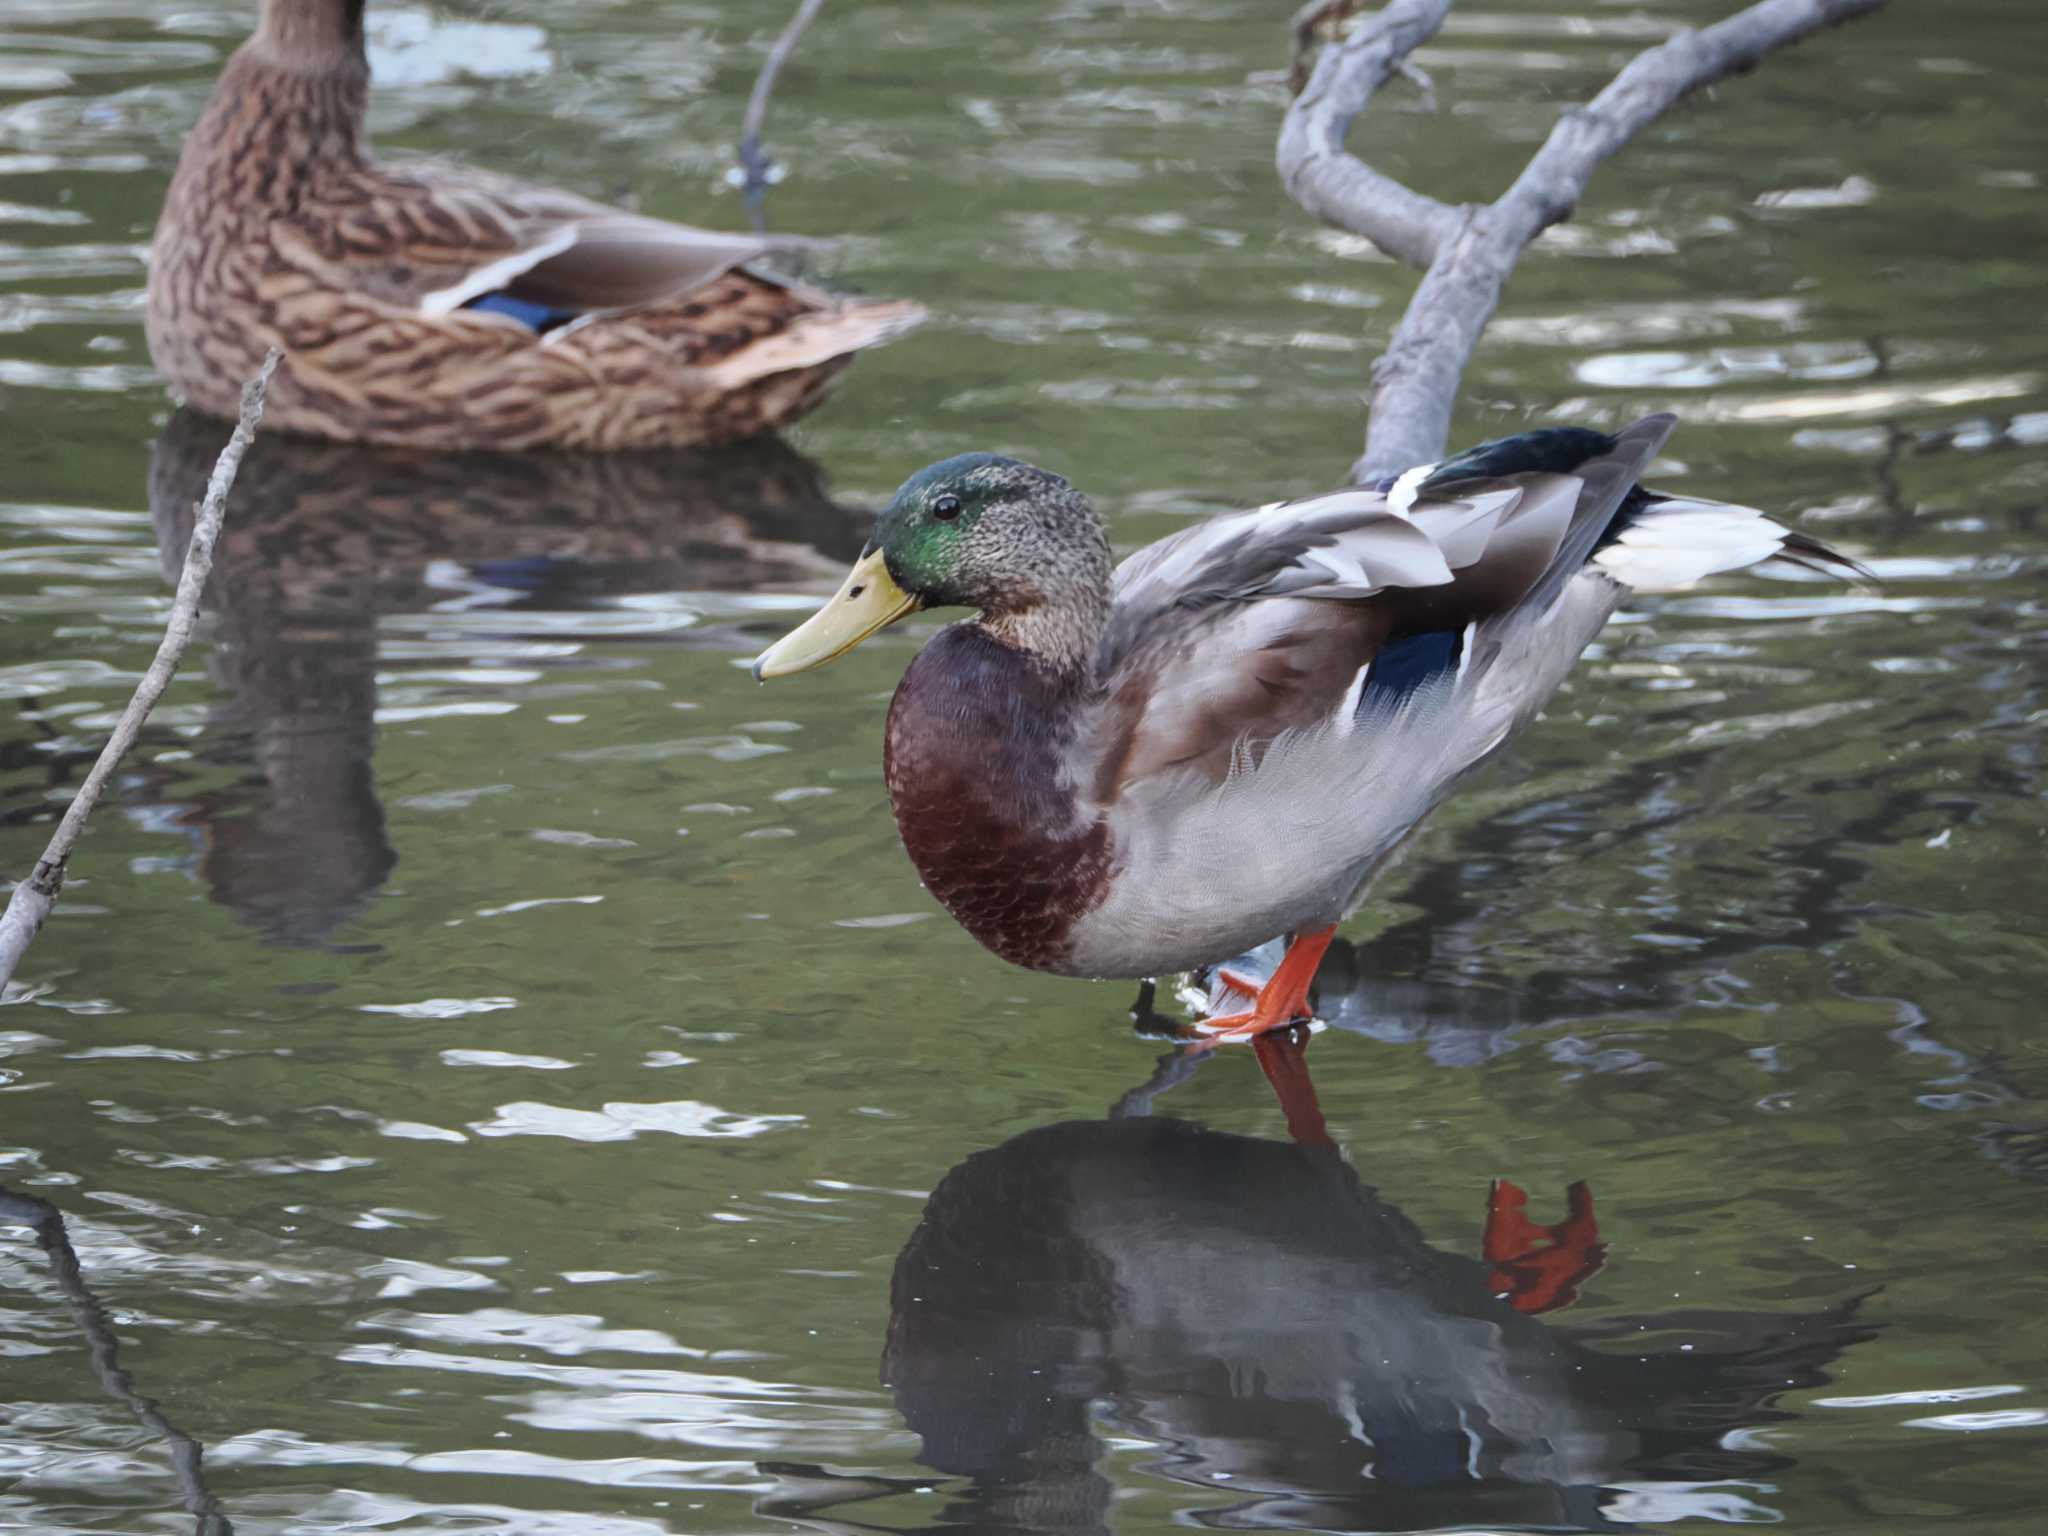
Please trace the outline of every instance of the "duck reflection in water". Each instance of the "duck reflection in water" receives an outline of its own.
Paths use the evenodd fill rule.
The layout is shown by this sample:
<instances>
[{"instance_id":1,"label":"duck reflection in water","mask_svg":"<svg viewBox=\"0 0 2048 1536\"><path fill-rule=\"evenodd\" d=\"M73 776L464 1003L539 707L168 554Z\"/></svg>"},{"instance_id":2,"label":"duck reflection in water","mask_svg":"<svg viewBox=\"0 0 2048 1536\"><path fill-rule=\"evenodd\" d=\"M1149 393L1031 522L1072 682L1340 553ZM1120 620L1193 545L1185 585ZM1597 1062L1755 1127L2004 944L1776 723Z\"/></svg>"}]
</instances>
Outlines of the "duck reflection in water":
<instances>
[{"instance_id":1,"label":"duck reflection in water","mask_svg":"<svg viewBox=\"0 0 2048 1536\"><path fill-rule=\"evenodd\" d=\"M1822 1382L1828 1362L1871 1332L1855 1320L1856 1302L1811 1313L1681 1312L1573 1326L1550 1319L1602 1258L1589 1193L1576 1186L1557 1228L1529 1224L1512 1185L1495 1186L1480 1255L1444 1250L1356 1174L1324 1133L1297 1035L1259 1043L1295 1137L1288 1142L1223 1133L1142 1112L1196 1061L1179 1054L1106 1120L1044 1126L968 1158L941 1181L895 1267L883 1375L903 1416L955 1502L936 1523L976 1531L1106 1532L1118 1490L1103 1462L1113 1442L1149 1444L1142 1469L1211 1496L1196 1522L1213 1527L1368 1531L1456 1528L1603 1530L1685 1517L1772 1520L1770 1476L1791 1464L1754 1432L1788 1416L1772 1399ZM899 1489L787 1466L763 1510L844 1532L843 1506Z\"/></svg>"},{"instance_id":2,"label":"duck reflection in water","mask_svg":"<svg viewBox=\"0 0 2048 1536\"><path fill-rule=\"evenodd\" d=\"M589 608L623 592L754 588L831 579L862 543L865 519L828 499L815 465L773 437L721 448L590 455L449 453L327 444L261 433L244 458L205 597L214 627L208 670L226 698L196 749L203 759L252 769L245 781L184 800L184 822L201 830L200 872L212 896L277 943L324 944L377 893L396 863L372 771L381 615L426 611L464 592L482 593L500 613ZM175 581L189 540L193 511L230 428L188 411L175 413L152 455L150 499L165 575ZM705 625L688 642L718 644L728 636Z\"/></svg>"}]
</instances>

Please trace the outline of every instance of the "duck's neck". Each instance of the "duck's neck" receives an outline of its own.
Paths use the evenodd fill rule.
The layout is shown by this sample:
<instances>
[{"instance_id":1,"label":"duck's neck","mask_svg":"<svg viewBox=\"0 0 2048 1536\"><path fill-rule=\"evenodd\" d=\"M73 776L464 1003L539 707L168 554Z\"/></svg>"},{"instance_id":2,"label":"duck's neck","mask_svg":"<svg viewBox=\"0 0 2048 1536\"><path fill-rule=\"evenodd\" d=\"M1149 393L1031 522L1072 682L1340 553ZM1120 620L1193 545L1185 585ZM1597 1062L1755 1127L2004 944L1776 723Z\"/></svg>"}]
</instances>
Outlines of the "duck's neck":
<instances>
[{"instance_id":1,"label":"duck's neck","mask_svg":"<svg viewBox=\"0 0 2048 1536\"><path fill-rule=\"evenodd\" d=\"M291 208L311 183L336 171L352 171L369 163L363 131L370 78L361 25L362 4L333 0L267 0L258 30L230 60L179 168L199 167L211 182L226 174L239 181L232 198L222 198L215 186L208 201L229 207Z\"/></svg>"},{"instance_id":2,"label":"duck's neck","mask_svg":"<svg viewBox=\"0 0 2048 1536\"><path fill-rule=\"evenodd\" d=\"M1066 830L1089 815L1076 800L1068 755L1094 688L1088 666L1060 667L1042 652L1017 646L983 620L948 625L915 657L893 697L885 733L885 772L900 810L906 796L920 799L936 777L973 780L976 795L1010 819L1036 826Z\"/></svg>"},{"instance_id":3,"label":"duck's neck","mask_svg":"<svg viewBox=\"0 0 2048 1536\"><path fill-rule=\"evenodd\" d=\"M327 74L352 65L364 65L364 0L263 0L258 28L250 45L267 55L275 67Z\"/></svg>"},{"instance_id":4,"label":"duck's neck","mask_svg":"<svg viewBox=\"0 0 2048 1536\"><path fill-rule=\"evenodd\" d=\"M1093 663L1105 625L1102 614L1071 605L1040 604L985 614L971 625L1010 651L1034 661L1046 671L1085 682L1092 673Z\"/></svg>"},{"instance_id":5,"label":"duck's neck","mask_svg":"<svg viewBox=\"0 0 2048 1536\"><path fill-rule=\"evenodd\" d=\"M1006 589L1001 601L986 608L975 624L980 631L1056 675L1085 680L1090 677L1113 604L1113 571L1106 542L1098 533L1081 547L1062 549L1057 565L1060 577L1051 590L1029 590L1013 584Z\"/></svg>"}]
</instances>

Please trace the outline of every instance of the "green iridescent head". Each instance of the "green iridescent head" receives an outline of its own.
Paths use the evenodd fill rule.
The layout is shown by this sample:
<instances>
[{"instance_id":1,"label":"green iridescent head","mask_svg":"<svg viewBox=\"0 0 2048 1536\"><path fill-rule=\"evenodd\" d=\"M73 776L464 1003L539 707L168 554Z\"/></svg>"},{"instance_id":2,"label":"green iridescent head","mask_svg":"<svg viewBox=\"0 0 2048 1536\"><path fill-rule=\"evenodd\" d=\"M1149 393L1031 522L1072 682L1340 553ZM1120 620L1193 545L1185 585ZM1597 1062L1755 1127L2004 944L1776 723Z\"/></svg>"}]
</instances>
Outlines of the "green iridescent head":
<instances>
[{"instance_id":1,"label":"green iridescent head","mask_svg":"<svg viewBox=\"0 0 2048 1536\"><path fill-rule=\"evenodd\" d=\"M836 596L812 619L761 655L754 669L763 679L822 665L909 612L928 607L966 606L981 609L984 623L1011 633L1017 643L1068 659L1088 644L1087 629L1098 626L1109 604L1110 558L1102 522L1090 503L1061 477L999 454L969 453L940 461L910 476L883 511L866 551Z\"/></svg>"},{"instance_id":2,"label":"green iridescent head","mask_svg":"<svg viewBox=\"0 0 2048 1536\"><path fill-rule=\"evenodd\" d=\"M967 606L996 611L1041 588L1059 561L1058 548L1076 536L1100 538L1100 526L1091 509L1065 479L1022 462L992 453L973 453L942 460L909 477L880 516L869 548L880 548L893 579L924 606Z\"/></svg>"}]
</instances>

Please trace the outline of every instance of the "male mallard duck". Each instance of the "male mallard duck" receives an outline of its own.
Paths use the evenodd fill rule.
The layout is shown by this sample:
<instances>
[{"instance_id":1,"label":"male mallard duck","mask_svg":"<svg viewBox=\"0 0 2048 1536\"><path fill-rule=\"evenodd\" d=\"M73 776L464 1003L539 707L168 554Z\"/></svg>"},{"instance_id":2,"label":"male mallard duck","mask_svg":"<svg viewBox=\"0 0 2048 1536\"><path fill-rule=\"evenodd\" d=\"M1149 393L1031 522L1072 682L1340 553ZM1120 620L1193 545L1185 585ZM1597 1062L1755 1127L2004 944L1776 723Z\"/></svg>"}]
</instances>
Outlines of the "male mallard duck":
<instances>
[{"instance_id":1,"label":"male mallard duck","mask_svg":"<svg viewBox=\"0 0 2048 1536\"><path fill-rule=\"evenodd\" d=\"M435 447L645 447L685 445L744 436L792 420L817 403L855 351L893 336L923 316L915 303L846 301L760 271L752 263L790 242L698 230L608 208L572 194L458 166L426 162L379 164L368 156L363 128L369 78L363 35L364 0L263 0L258 31L235 53L182 153L155 233L149 276L146 332L156 365L193 406L233 418L241 386L273 344L287 353L268 393L267 425L330 438Z\"/></svg>"},{"instance_id":2,"label":"male mallard duck","mask_svg":"<svg viewBox=\"0 0 2048 1536\"><path fill-rule=\"evenodd\" d=\"M1336 924L1399 845L1456 782L1541 709L1628 591L1664 589L1768 559L1853 571L1853 562L1747 508L1651 493L1635 483L1676 422L1657 414L1612 435L1570 427L1501 439L1381 484L1216 518L1142 549L1113 570L1102 518L1064 478L992 453L952 457L911 476L884 511L865 555L821 612L758 657L761 679L818 667L913 610L965 604L981 614L940 631L906 670L887 716L884 773L903 840L927 887L978 940L1008 961L1066 975L1131 978L1196 968L1283 933L1296 937L1248 1010L1209 1021L1217 1034L1252 1035L1307 1015L1307 989Z\"/></svg>"}]
</instances>

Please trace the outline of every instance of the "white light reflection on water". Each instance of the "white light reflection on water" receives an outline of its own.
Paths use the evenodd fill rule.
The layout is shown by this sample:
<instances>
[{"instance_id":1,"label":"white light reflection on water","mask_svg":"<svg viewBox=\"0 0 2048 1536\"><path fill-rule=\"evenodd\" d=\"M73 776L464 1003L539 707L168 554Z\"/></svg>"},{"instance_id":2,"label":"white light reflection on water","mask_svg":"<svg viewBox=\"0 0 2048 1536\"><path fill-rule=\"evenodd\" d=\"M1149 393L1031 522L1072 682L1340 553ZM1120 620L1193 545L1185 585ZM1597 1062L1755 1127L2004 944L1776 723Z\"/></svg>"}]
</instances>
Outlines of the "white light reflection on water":
<instances>
[{"instance_id":1,"label":"white light reflection on water","mask_svg":"<svg viewBox=\"0 0 2048 1536\"><path fill-rule=\"evenodd\" d=\"M357 1012L387 1014L420 1019L446 1019L496 1011L517 1006L517 999L509 997L484 997L470 999L448 998L432 998L409 1004L358 1004Z\"/></svg>"},{"instance_id":2,"label":"white light reflection on water","mask_svg":"<svg viewBox=\"0 0 2048 1536\"><path fill-rule=\"evenodd\" d=\"M693 1100L660 1103L607 1102L598 1110L583 1110L533 1101L520 1101L499 1105L493 1119L471 1123L468 1129L483 1137L535 1136L554 1137L583 1142L628 1141L646 1133L705 1138L749 1138L805 1122L801 1114L740 1114Z\"/></svg>"},{"instance_id":3,"label":"white light reflection on water","mask_svg":"<svg viewBox=\"0 0 2048 1536\"><path fill-rule=\"evenodd\" d=\"M431 1502L355 1489L342 1489L302 1504L289 1495L257 1494L237 1508L238 1530L250 1527L247 1512L276 1523L259 1529L289 1531L295 1536L344 1536L400 1529L460 1533L464 1536L671 1536L678 1528L664 1519L520 1506L464 1502Z\"/></svg>"},{"instance_id":4,"label":"white light reflection on water","mask_svg":"<svg viewBox=\"0 0 2048 1536\"><path fill-rule=\"evenodd\" d=\"M1774 1494L1779 1491L1773 1484L1732 1481L1688 1483L1672 1482L1614 1483L1614 1496L1602 1506L1602 1513L1614 1520L1631 1524L1659 1524L1700 1518L1718 1523L1779 1523L1785 1515L1749 1496L1753 1493Z\"/></svg>"},{"instance_id":5,"label":"white light reflection on water","mask_svg":"<svg viewBox=\"0 0 2048 1536\"><path fill-rule=\"evenodd\" d=\"M575 1063L552 1056L484 1049L450 1048L440 1052L440 1058L446 1065L554 1071L574 1069Z\"/></svg>"},{"instance_id":6,"label":"white light reflection on water","mask_svg":"<svg viewBox=\"0 0 2048 1536\"><path fill-rule=\"evenodd\" d=\"M1904 1427L1971 1433L2004 1429L2048 1427L2048 1410L2012 1409L1942 1415L1907 1420Z\"/></svg>"},{"instance_id":7,"label":"white light reflection on water","mask_svg":"<svg viewBox=\"0 0 2048 1536\"><path fill-rule=\"evenodd\" d=\"M1953 1403L2022 1393L2026 1389L2016 1383L1968 1387L1923 1389L1871 1395L1818 1397L1812 1400L1812 1406L1836 1409L1861 1409Z\"/></svg>"}]
</instances>

